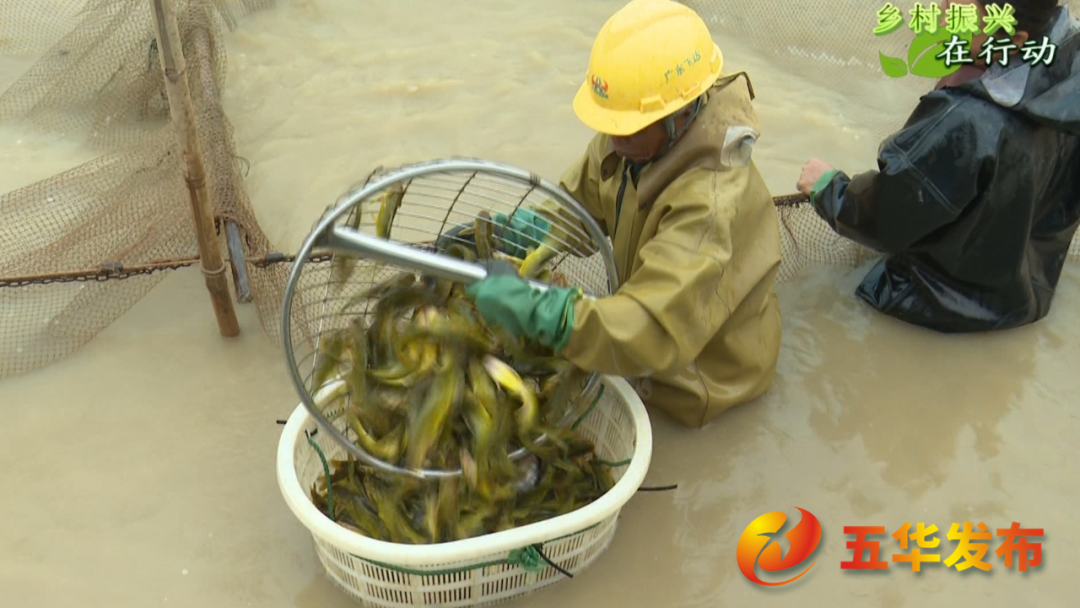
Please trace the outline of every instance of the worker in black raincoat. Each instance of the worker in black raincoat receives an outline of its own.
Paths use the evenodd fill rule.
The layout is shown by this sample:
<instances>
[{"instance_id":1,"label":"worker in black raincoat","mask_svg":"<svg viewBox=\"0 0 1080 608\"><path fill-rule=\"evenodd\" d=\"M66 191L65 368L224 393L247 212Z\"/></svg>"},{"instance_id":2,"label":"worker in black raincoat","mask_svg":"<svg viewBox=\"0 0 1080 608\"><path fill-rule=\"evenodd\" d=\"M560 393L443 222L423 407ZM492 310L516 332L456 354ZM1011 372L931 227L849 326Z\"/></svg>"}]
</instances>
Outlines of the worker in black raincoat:
<instances>
[{"instance_id":1,"label":"worker in black raincoat","mask_svg":"<svg viewBox=\"0 0 1080 608\"><path fill-rule=\"evenodd\" d=\"M996 50L989 68L979 59L942 80L935 89L923 97L903 128L881 144L877 170L850 177L815 159L805 165L797 187L810 196L814 209L838 234L885 254L857 288L857 295L882 312L906 322L946 333L998 330L1031 324L1047 315L1080 216L1080 26L1056 0L1010 0L1017 22L1012 40L1020 50L1003 66ZM969 56L975 60L988 36L980 33L971 41ZM1007 33L994 32L1000 44ZM1042 62L1034 62L1042 48Z\"/></svg>"}]
</instances>

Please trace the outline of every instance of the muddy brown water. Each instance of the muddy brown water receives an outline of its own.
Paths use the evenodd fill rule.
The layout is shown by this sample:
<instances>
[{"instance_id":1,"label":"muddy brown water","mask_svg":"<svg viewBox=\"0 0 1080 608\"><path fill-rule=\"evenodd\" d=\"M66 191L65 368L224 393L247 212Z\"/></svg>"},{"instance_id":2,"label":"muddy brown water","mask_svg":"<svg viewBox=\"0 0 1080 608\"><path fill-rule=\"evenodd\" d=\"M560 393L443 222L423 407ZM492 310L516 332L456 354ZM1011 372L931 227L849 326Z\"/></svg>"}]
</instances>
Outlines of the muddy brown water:
<instances>
[{"instance_id":1,"label":"muddy brown water","mask_svg":"<svg viewBox=\"0 0 1080 608\"><path fill-rule=\"evenodd\" d=\"M944 606L961 602L989 606L1073 606L1080 584L1068 571L1079 556L1074 508L1080 497L1071 457L1080 454L1080 424L1077 419L1080 271L1068 265L1049 318L1031 327L989 336L946 337L902 325L872 312L851 294L866 268L814 267L780 289L785 331L777 381L766 398L731 411L706 429L690 432L654 416L655 448L646 485L679 484L674 491L638 494L625 508L611 548L575 579L515 602L514 606ZM187 606L332 608L355 605L324 577L307 532L288 511L276 485L274 460L280 426L297 403L281 353L271 348L249 306L239 306L243 335L232 341L220 339L198 271L177 271L87 346L56 365L0 383L0 464L6 484L0 503L0 605L22 608ZM252 163L246 183L263 227L280 248L295 250L322 208L374 167L460 154L508 162L554 178L582 151L590 135L569 108L595 32L621 1L518 3L478 0L465 9L416 0L388 3L311 0L246 18L229 39L229 79L224 98L241 154ZM798 82L799 97L781 93L793 85L789 74L722 38L728 64L753 76L764 133L755 156L774 194L790 193L803 161L815 155L853 171L871 167L878 141L872 134L831 118L836 94L822 83ZM883 526L889 535L907 522L937 525L943 561L957 545L944 537L952 522L1045 528L1042 565L1025 575L1006 567L990 548L990 573L925 564L921 574L898 562L881 572L842 571L839 562L851 559L843 526ZM818 517L824 532L812 571L794 584L766 590L747 582L736 566L735 549L741 530L760 514L780 510L797 519L796 505ZM0 132L0 190L7 191L58 172L89 157L80 147L4 126ZM33 59L15 56L0 60L0 86L13 81ZM881 536L881 558L889 561L900 545Z\"/></svg>"}]
</instances>

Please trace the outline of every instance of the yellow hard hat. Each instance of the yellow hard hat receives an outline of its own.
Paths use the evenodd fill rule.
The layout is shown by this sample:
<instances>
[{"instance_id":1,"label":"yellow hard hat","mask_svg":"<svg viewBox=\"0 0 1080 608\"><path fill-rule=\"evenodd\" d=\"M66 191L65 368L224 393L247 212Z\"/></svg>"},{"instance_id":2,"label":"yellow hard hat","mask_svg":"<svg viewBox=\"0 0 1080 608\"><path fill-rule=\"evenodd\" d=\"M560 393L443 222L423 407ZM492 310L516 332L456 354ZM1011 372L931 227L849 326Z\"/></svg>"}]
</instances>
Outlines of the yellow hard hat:
<instances>
[{"instance_id":1,"label":"yellow hard hat","mask_svg":"<svg viewBox=\"0 0 1080 608\"><path fill-rule=\"evenodd\" d=\"M579 119L595 131L611 135L630 135L686 106L711 87L721 73L723 58L719 48L713 41L705 23L692 9L671 0L633 0L607 20L593 43L587 76L573 100L573 108Z\"/></svg>"}]
</instances>

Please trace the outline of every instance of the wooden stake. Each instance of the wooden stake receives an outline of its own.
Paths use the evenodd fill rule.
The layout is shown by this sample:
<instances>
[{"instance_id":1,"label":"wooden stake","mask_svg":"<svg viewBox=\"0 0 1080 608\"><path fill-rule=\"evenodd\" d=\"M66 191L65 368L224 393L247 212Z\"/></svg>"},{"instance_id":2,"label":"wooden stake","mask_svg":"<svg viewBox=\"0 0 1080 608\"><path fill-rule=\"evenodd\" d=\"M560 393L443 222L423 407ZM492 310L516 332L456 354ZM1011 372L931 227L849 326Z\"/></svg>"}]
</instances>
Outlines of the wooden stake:
<instances>
[{"instance_id":1,"label":"wooden stake","mask_svg":"<svg viewBox=\"0 0 1080 608\"><path fill-rule=\"evenodd\" d=\"M195 121L173 0L151 0L155 15L154 20L160 60L163 69L172 122L185 165L185 177L189 192L200 254L201 267L212 302L221 335L232 338L240 334L240 329L229 290L225 264L216 232Z\"/></svg>"},{"instance_id":2,"label":"wooden stake","mask_svg":"<svg viewBox=\"0 0 1080 608\"><path fill-rule=\"evenodd\" d=\"M212 53L208 30L202 27L194 28L190 34L197 74L201 75L201 82L197 83L195 92L203 108L217 108L220 112L220 100L213 77ZM253 299L250 287L240 229L233 221L227 220L224 223L229 260L237 302L241 304L250 303ZM232 163L233 159L228 143L225 139L227 135L223 114L212 112L207 115L222 120L222 124L216 124L210 131L215 141L200 142L202 152L209 161L220 169L225 162ZM235 182L233 170L223 171L219 177L222 181L216 190L218 196L225 192L235 201L239 200L240 186ZM209 15L204 6L202 15L209 21ZM207 121L212 118L204 117Z\"/></svg>"}]
</instances>

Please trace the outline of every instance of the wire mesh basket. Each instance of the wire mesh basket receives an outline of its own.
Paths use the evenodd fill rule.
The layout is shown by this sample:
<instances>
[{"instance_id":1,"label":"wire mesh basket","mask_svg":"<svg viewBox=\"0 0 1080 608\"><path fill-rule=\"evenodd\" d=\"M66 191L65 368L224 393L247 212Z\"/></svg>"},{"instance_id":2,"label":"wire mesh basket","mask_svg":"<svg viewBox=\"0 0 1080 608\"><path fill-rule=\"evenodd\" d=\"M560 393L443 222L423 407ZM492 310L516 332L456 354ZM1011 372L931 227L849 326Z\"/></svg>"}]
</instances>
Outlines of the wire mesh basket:
<instances>
[{"instance_id":1,"label":"wire mesh basket","mask_svg":"<svg viewBox=\"0 0 1080 608\"><path fill-rule=\"evenodd\" d=\"M508 530L469 539L431 545L403 545L371 539L335 524L313 505L307 492L327 470L326 460L344 457L344 447L321 432L302 404L297 407L284 428L277 452L278 485L291 511L312 534L319 561L334 584L364 605L380 608L429 607L464 608L504 601L536 591L579 573L599 557L614 537L621 508L633 497L643 481L651 460L652 440L650 421L643 402L624 379L605 375L595 406L581 419L576 431L595 444L597 457L609 462L616 484L596 501L565 515Z\"/></svg>"},{"instance_id":2,"label":"wire mesh basket","mask_svg":"<svg viewBox=\"0 0 1080 608\"><path fill-rule=\"evenodd\" d=\"M292 378L304 405L322 428L361 461L380 470L420 477L458 476L461 469L407 469L379 460L363 450L344 421L333 422L317 403L322 386L313 386L320 339L357 323L366 330L374 319L378 297L364 292L403 272L404 259L427 256L429 269L452 261L478 279L487 272L478 265L454 260L445 255L431 264L435 252L452 250L455 243L470 243L470 232L489 229L496 256L511 261L542 245L549 249L546 280L576 286L592 297L610 294L617 288L618 278L610 242L588 212L561 188L522 169L482 160L451 158L386 170L378 167L364 183L356 185L322 216L301 248L286 285L282 319L285 350ZM574 408L588 404L600 385L597 374L585 374ZM343 245L361 239L368 243L363 256ZM511 456L514 460L528 453L522 446ZM373 244L389 255L374 255ZM531 217L534 221L525 224L518 220Z\"/></svg>"}]
</instances>

